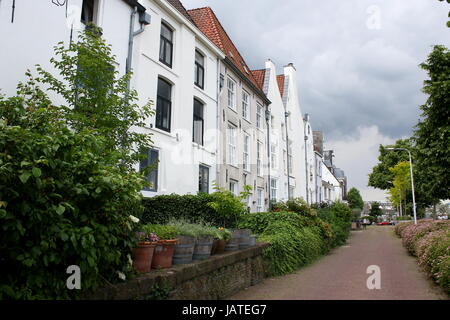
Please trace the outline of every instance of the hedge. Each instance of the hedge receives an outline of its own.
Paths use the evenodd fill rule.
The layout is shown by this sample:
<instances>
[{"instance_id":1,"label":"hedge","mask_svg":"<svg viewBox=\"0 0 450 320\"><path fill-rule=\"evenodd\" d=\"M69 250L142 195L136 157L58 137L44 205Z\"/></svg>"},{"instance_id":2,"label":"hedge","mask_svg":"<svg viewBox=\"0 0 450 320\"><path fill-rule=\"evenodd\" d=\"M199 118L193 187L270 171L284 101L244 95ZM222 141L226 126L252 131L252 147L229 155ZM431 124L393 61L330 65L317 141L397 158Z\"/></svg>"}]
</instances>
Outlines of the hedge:
<instances>
[{"instance_id":1,"label":"hedge","mask_svg":"<svg viewBox=\"0 0 450 320\"><path fill-rule=\"evenodd\" d=\"M160 224L166 224L172 219L180 219L193 222L204 222L212 225L230 228L235 228L238 222L237 219L232 216L225 218L221 216L210 206L207 204L217 200L216 194L200 193L196 195L179 195L175 194L158 196L151 198L147 198L143 200L144 210L141 219L143 223Z\"/></svg>"},{"instance_id":2,"label":"hedge","mask_svg":"<svg viewBox=\"0 0 450 320\"><path fill-rule=\"evenodd\" d=\"M395 231L402 239L402 242L411 254L418 257L420 266L440 285L450 294L450 221L420 221L416 226L412 223L403 223L396 226Z\"/></svg>"}]
</instances>

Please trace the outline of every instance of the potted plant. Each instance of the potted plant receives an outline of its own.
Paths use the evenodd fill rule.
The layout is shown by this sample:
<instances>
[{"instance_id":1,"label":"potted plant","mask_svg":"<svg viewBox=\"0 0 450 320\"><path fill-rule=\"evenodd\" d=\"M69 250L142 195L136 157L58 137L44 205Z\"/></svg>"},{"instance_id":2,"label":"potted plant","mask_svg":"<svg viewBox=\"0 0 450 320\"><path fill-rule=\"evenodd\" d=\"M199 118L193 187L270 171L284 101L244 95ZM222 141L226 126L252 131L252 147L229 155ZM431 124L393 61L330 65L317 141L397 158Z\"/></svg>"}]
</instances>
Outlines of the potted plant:
<instances>
[{"instance_id":1,"label":"potted plant","mask_svg":"<svg viewBox=\"0 0 450 320\"><path fill-rule=\"evenodd\" d=\"M215 239L213 244L212 255L219 254L221 254L225 252L225 248L227 244L230 240L232 235L231 231L222 227L217 229L216 228L216 232Z\"/></svg>"},{"instance_id":2,"label":"potted plant","mask_svg":"<svg viewBox=\"0 0 450 320\"><path fill-rule=\"evenodd\" d=\"M174 265L185 264L191 263L192 261L198 233L198 225L182 220L173 220L169 222L169 225L175 227L178 234L178 241L174 249L173 262Z\"/></svg>"},{"instance_id":3,"label":"potted plant","mask_svg":"<svg viewBox=\"0 0 450 320\"><path fill-rule=\"evenodd\" d=\"M158 240L157 236L154 233L138 232L136 233L137 239L137 243L136 247L132 249L133 266L135 270L141 273L146 273L150 272L155 248L155 246Z\"/></svg>"},{"instance_id":4,"label":"potted plant","mask_svg":"<svg viewBox=\"0 0 450 320\"><path fill-rule=\"evenodd\" d=\"M166 225L147 225L145 227L146 231L156 234L158 237L158 241L156 245L152 262L152 268L162 269L166 269L171 267L173 263L173 257L175 245L176 245L178 240L177 238L178 234L176 228L172 226Z\"/></svg>"}]
</instances>

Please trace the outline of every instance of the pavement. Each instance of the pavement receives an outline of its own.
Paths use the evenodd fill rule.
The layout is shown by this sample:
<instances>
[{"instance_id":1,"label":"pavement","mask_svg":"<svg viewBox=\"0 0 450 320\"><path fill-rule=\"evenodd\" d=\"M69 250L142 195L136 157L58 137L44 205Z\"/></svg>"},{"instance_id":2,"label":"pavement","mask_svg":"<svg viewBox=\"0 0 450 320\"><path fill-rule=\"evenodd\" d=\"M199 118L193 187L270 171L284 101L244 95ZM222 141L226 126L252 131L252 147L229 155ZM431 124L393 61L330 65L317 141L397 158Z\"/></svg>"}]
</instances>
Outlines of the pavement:
<instances>
[{"instance_id":1,"label":"pavement","mask_svg":"<svg viewBox=\"0 0 450 320\"><path fill-rule=\"evenodd\" d=\"M449 296L430 279L425 273L421 271L416 258L410 255L402 245L401 240L394 233L393 226L372 226L362 231L353 231L346 245L335 249L328 255L293 274L281 277L267 279L263 282L238 293L230 298L230 300L449 300ZM380 267L381 289L368 290L367 281L372 274L367 274L367 268L374 265Z\"/></svg>"}]
</instances>

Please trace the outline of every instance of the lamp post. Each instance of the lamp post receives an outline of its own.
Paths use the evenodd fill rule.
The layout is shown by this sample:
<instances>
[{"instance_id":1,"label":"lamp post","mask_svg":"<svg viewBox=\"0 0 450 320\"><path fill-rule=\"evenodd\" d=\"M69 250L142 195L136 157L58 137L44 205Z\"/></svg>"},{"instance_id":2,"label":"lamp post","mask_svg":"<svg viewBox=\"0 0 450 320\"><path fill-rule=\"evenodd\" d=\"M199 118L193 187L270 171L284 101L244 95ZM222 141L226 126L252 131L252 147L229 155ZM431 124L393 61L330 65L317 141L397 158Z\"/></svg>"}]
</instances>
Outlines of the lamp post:
<instances>
[{"instance_id":1,"label":"lamp post","mask_svg":"<svg viewBox=\"0 0 450 320\"><path fill-rule=\"evenodd\" d=\"M405 148L386 148L386 150L395 151L395 150L402 151L407 151L409 155L410 165L410 170L411 180L412 190L413 208L414 218L414 222L417 226L417 219L416 208L415 195L414 184L413 171L412 164L413 166L412 160L412 156L410 150Z\"/></svg>"}]
</instances>

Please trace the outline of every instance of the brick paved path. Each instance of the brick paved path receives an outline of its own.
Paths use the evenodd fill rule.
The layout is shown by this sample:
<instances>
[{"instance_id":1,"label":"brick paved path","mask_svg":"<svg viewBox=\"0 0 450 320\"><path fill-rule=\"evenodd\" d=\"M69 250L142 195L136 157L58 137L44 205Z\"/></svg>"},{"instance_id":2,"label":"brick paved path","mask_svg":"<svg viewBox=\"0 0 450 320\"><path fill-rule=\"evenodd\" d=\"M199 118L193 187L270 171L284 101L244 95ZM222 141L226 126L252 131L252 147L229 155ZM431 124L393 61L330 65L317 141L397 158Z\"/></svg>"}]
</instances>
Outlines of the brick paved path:
<instances>
[{"instance_id":1,"label":"brick paved path","mask_svg":"<svg viewBox=\"0 0 450 320\"><path fill-rule=\"evenodd\" d=\"M417 264L417 259L409 255L402 245L401 240L394 235L393 227L387 226L372 226L366 230L353 232L346 246L340 247L311 265L291 275L266 280L262 283L241 292L229 299L256 300L339 300L343 299L356 300L419 300L448 299L447 295L421 272ZM367 266L376 265L381 268L381 290L368 290L366 284L366 280L370 275L366 274Z\"/></svg>"}]
</instances>

